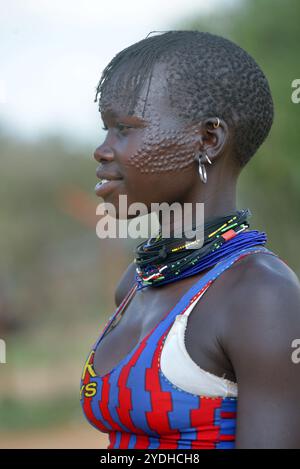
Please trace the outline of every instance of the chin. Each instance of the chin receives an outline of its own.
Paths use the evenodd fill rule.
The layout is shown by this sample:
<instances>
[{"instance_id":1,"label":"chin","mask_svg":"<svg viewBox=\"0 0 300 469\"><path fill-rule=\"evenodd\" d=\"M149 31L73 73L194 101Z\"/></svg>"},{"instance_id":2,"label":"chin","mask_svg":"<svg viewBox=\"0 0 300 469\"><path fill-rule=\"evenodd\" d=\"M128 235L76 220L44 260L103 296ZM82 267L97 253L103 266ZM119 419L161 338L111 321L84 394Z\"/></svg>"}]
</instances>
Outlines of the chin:
<instances>
[{"instance_id":1,"label":"chin","mask_svg":"<svg viewBox=\"0 0 300 469\"><path fill-rule=\"evenodd\" d=\"M98 212L97 210L97 215L103 215L105 214L104 210L110 216L118 220L129 220L139 215L139 211L135 212L135 208L130 214L128 213L130 205L134 202L129 201L129 197L125 194L118 194L114 193L112 194L108 194L104 197L100 197L100 207Z\"/></svg>"}]
</instances>

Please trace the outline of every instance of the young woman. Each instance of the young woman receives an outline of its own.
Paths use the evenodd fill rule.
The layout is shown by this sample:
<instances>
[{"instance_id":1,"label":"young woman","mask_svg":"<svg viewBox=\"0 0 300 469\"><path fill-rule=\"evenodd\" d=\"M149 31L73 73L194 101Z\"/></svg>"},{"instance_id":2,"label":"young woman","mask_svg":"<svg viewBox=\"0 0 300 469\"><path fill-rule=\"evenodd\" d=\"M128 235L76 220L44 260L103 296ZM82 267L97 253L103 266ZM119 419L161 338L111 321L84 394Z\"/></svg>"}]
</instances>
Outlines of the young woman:
<instances>
[{"instance_id":1,"label":"young woman","mask_svg":"<svg viewBox=\"0 0 300 469\"><path fill-rule=\"evenodd\" d=\"M153 203L191 203L195 217L198 203L204 203L204 241L201 246L191 249L185 234L175 239L174 220L170 222L171 236L165 239L161 233L138 246L134 258L116 288L116 310L92 348L83 370L80 395L84 413L94 427L109 434L109 448L291 448L300 446L300 412L298 402L300 391L300 367L292 359L292 342L300 336L300 285L297 276L277 255L266 248L267 234L249 228L249 210L236 210L236 187L239 174L268 135L273 119L273 103L267 80L257 63L242 49L227 39L198 31L171 31L148 37L118 53L104 70L95 95L107 134L104 142L94 151L98 162L96 194L116 207L116 218L120 217L119 195L127 195L127 205L143 202L150 212ZM165 222L161 217L161 229Z\"/></svg>"}]
</instances>

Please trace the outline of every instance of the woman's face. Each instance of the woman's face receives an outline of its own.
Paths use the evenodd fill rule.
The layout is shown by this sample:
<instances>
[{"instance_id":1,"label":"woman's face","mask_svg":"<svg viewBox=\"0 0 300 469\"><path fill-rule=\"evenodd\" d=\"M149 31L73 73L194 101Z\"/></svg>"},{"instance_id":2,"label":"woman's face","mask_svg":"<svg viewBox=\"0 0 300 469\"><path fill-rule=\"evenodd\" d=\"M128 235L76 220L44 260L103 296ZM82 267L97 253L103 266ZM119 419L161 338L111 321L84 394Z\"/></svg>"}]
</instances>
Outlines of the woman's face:
<instances>
[{"instance_id":1,"label":"woman's face","mask_svg":"<svg viewBox=\"0 0 300 469\"><path fill-rule=\"evenodd\" d=\"M164 68L164 64L156 64L154 69L150 87L146 98L148 85L147 81L135 108L133 115L128 115L116 93L107 91L102 99L101 116L104 124L108 130L104 142L95 150L94 157L100 164L97 169L97 176L101 179L120 178L95 187L96 194L100 197L114 205L118 218L119 206L119 195L127 195L127 206L135 202L143 202L150 213L152 203L169 203L190 201L195 185L199 185L198 164L194 161L197 139L196 128L186 126L175 114L170 106Z\"/></svg>"}]
</instances>

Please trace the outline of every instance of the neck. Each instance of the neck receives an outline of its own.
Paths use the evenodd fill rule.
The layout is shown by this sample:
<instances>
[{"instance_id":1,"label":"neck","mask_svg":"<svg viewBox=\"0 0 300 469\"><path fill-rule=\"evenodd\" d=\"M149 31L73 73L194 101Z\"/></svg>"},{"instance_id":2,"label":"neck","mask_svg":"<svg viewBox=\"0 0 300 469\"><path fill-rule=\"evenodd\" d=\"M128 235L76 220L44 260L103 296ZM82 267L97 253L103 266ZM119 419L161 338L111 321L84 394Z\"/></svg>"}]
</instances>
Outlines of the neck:
<instances>
[{"instance_id":1,"label":"neck","mask_svg":"<svg viewBox=\"0 0 300 469\"><path fill-rule=\"evenodd\" d=\"M167 210L158 211L158 218L161 231L166 234L170 233L170 236L190 229L194 226L204 226L207 221L213 218L225 216L237 210L236 201L236 184L229 184L224 187L212 184L206 187L201 187L199 182L201 189L201 195L197 194L195 198L191 194L187 194L183 201L176 204L179 209L171 210L172 206Z\"/></svg>"}]
</instances>

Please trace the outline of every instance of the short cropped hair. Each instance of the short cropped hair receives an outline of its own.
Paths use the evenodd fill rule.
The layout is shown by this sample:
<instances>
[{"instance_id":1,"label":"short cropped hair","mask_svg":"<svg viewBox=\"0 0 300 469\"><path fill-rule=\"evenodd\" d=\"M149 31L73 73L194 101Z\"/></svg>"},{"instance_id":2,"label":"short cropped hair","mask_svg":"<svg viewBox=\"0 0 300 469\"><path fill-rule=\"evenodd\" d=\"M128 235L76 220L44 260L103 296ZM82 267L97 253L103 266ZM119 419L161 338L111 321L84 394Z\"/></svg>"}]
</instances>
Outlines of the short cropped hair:
<instances>
[{"instance_id":1,"label":"short cropped hair","mask_svg":"<svg viewBox=\"0 0 300 469\"><path fill-rule=\"evenodd\" d=\"M244 167L266 138L273 123L274 107L269 85L266 77L257 63L246 51L231 41L220 36L195 30L172 30L161 34L148 37L126 48L117 54L104 69L96 90L95 102L99 100L99 110L101 111L103 96L112 82L113 76L118 75L118 80L114 85L122 97L124 104L128 106L128 114L133 113L141 90L146 81L150 84L154 65L159 61L166 64L166 77L170 101L173 110L188 124L195 124L203 119L213 116L223 118L233 133L233 156L240 167ZM116 74L119 70L123 73Z\"/></svg>"}]
</instances>

